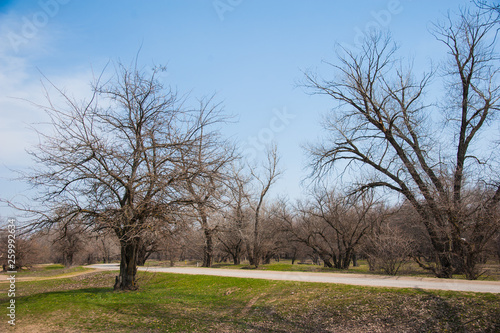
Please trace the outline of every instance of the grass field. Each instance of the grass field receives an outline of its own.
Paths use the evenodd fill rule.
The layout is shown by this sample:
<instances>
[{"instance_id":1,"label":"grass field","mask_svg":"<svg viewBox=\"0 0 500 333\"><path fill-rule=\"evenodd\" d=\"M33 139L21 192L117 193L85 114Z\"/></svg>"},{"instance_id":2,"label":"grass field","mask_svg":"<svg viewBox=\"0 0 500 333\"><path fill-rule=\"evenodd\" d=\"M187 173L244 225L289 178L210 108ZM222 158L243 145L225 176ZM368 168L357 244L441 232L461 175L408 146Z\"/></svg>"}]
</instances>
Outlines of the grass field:
<instances>
[{"instance_id":1,"label":"grass field","mask_svg":"<svg viewBox=\"0 0 500 333\"><path fill-rule=\"evenodd\" d=\"M202 276L167 274L139 273L140 290L132 292L115 292L111 289L116 272L94 272L80 276L53 280L16 282L16 332L101 332L105 331L122 332L367 332L500 332L500 295L382 288L368 288L340 285ZM65 270L60 267L45 267L34 273L43 276L60 273ZM0 307L7 314L7 302L6 285L0 285L1 290ZM8 316L1 315L0 332L14 331L7 323Z\"/></svg>"}]
</instances>

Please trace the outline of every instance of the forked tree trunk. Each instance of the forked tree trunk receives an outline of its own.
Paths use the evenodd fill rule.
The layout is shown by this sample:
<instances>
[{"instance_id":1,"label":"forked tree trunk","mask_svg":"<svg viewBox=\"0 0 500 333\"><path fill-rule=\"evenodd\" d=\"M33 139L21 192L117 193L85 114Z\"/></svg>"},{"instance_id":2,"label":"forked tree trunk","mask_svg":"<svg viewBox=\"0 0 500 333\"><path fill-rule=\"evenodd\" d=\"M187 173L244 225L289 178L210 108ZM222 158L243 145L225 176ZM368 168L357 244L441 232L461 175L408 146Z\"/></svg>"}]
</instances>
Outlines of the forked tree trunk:
<instances>
[{"instance_id":1,"label":"forked tree trunk","mask_svg":"<svg viewBox=\"0 0 500 333\"><path fill-rule=\"evenodd\" d=\"M121 253L120 272L115 283L114 289L125 290L136 290L138 287L136 282L137 262L137 252L139 243L139 239L135 238L127 240L120 240L121 249Z\"/></svg>"}]
</instances>

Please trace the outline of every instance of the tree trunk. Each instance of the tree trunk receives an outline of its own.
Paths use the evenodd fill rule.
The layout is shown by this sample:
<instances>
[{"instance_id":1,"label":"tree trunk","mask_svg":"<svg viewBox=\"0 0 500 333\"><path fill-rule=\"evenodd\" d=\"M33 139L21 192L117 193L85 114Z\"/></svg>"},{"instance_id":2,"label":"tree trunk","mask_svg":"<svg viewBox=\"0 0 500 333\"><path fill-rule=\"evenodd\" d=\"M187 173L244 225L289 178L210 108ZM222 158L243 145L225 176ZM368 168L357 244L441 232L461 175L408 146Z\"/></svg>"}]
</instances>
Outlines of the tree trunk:
<instances>
[{"instance_id":1,"label":"tree trunk","mask_svg":"<svg viewBox=\"0 0 500 333\"><path fill-rule=\"evenodd\" d=\"M234 265L239 265L241 261L240 262L241 252L241 244L238 244L235 248L233 252L232 251L233 261Z\"/></svg>"},{"instance_id":2,"label":"tree trunk","mask_svg":"<svg viewBox=\"0 0 500 333\"><path fill-rule=\"evenodd\" d=\"M138 287L136 283L137 261L137 253L139 240L136 238L132 238L134 239L122 240L120 241L121 249L121 253L120 272L118 278L117 283L115 283L115 289L126 290L136 290Z\"/></svg>"},{"instance_id":3,"label":"tree trunk","mask_svg":"<svg viewBox=\"0 0 500 333\"><path fill-rule=\"evenodd\" d=\"M346 254L345 252L344 256L341 256L341 269L348 269L352 260L353 253L352 250L348 249L350 250L346 250Z\"/></svg>"},{"instance_id":4,"label":"tree trunk","mask_svg":"<svg viewBox=\"0 0 500 333\"><path fill-rule=\"evenodd\" d=\"M253 266L254 264L255 268L258 268L260 264L260 258L261 260L259 252L257 248L254 248L253 259Z\"/></svg>"},{"instance_id":5,"label":"tree trunk","mask_svg":"<svg viewBox=\"0 0 500 333\"><path fill-rule=\"evenodd\" d=\"M352 257L353 267L357 267L359 266L357 261L357 257L356 253L353 253Z\"/></svg>"},{"instance_id":6,"label":"tree trunk","mask_svg":"<svg viewBox=\"0 0 500 333\"><path fill-rule=\"evenodd\" d=\"M319 258L320 257L322 261L323 259L324 267L333 268L333 267L332 263L331 263L329 258L326 256L319 254Z\"/></svg>"},{"instance_id":7,"label":"tree trunk","mask_svg":"<svg viewBox=\"0 0 500 333\"><path fill-rule=\"evenodd\" d=\"M499 265L500 263L500 235L499 235L496 240L496 253L498 260Z\"/></svg>"},{"instance_id":8,"label":"tree trunk","mask_svg":"<svg viewBox=\"0 0 500 333\"><path fill-rule=\"evenodd\" d=\"M259 234L257 224L256 225L254 235L253 247L253 251L252 255L253 263L252 263L257 269L260 264L261 258L259 239Z\"/></svg>"},{"instance_id":9,"label":"tree trunk","mask_svg":"<svg viewBox=\"0 0 500 333\"><path fill-rule=\"evenodd\" d=\"M210 230L206 228L204 231L205 239L204 254L202 267L211 267L213 262L213 245L212 234L211 230Z\"/></svg>"},{"instance_id":10,"label":"tree trunk","mask_svg":"<svg viewBox=\"0 0 500 333\"><path fill-rule=\"evenodd\" d=\"M265 255L263 259L263 264L270 264L271 258L272 258L272 254L269 254L269 253Z\"/></svg>"},{"instance_id":11,"label":"tree trunk","mask_svg":"<svg viewBox=\"0 0 500 333\"><path fill-rule=\"evenodd\" d=\"M254 265L254 261L253 250L252 250L250 245L248 242L246 246L247 247L247 251L249 263L250 265Z\"/></svg>"},{"instance_id":12,"label":"tree trunk","mask_svg":"<svg viewBox=\"0 0 500 333\"><path fill-rule=\"evenodd\" d=\"M73 263L73 253L68 253L63 256L63 262L65 267L71 267Z\"/></svg>"}]
</instances>

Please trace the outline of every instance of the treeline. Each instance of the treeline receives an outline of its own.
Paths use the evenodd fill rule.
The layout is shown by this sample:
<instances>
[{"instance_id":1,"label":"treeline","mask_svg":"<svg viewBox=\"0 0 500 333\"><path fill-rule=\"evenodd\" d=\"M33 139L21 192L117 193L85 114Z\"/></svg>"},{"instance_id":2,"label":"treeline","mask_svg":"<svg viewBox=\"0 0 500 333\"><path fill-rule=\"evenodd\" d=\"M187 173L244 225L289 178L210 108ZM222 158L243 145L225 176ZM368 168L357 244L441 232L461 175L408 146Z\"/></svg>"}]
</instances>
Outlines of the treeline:
<instances>
[{"instance_id":1,"label":"treeline","mask_svg":"<svg viewBox=\"0 0 500 333\"><path fill-rule=\"evenodd\" d=\"M219 210L208 216L209 224L203 227L197 218L190 217L173 224L165 224L154 231L143 231L137 254L137 265L142 266L149 259L169 261L172 266L178 262L195 261L201 266L209 266L205 260L211 256L210 263L231 262L237 265L244 261L256 266L269 263L273 260L287 259L296 262L310 262L327 267L339 269L348 269L360 259L367 260L370 270L396 276L401 268L412 261L424 268L432 267L438 263L432 248L432 244L413 207L409 204L389 205L369 194L351 196L341 195L335 191L321 189L310 195L310 199L292 204L283 200L270 200L261 206L258 240L254 242L256 203L247 201ZM16 258L19 266L29 267L34 264L53 262L68 266L120 260L120 245L114 234L107 232L96 233L86 230L77 225L69 225L65 227L38 231L32 234L19 237L17 241ZM498 230L479 250L472 271L457 270L452 273L465 275L470 279L476 279L484 273L485 264L500 263L500 234ZM2 258L6 258L7 230L2 230L0 236ZM211 239L206 238L207 227L210 231ZM213 244L209 248L207 242Z\"/></svg>"}]
</instances>

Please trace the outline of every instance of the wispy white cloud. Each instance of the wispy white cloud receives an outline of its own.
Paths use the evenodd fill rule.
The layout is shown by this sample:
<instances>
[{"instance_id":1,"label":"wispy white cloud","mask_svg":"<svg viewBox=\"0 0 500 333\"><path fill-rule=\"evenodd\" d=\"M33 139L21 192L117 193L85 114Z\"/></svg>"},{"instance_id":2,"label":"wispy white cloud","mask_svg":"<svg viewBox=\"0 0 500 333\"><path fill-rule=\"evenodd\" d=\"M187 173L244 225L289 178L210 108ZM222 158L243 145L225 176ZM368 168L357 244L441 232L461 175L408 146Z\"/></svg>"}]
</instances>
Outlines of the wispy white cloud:
<instances>
[{"instance_id":1,"label":"wispy white cloud","mask_svg":"<svg viewBox=\"0 0 500 333\"><path fill-rule=\"evenodd\" d=\"M23 8L22 12L13 8L6 12L0 14L0 52L5 53L14 53L18 55L38 53L46 51L46 47L51 44L46 42L57 37L61 31L57 26L55 18L60 14L61 10L71 0L40 0L28 7Z\"/></svg>"}]
</instances>

